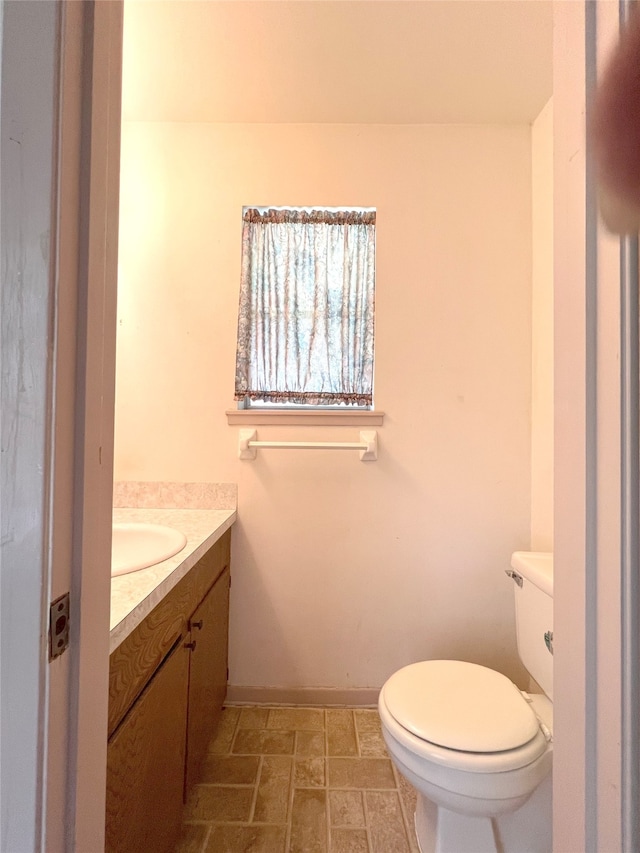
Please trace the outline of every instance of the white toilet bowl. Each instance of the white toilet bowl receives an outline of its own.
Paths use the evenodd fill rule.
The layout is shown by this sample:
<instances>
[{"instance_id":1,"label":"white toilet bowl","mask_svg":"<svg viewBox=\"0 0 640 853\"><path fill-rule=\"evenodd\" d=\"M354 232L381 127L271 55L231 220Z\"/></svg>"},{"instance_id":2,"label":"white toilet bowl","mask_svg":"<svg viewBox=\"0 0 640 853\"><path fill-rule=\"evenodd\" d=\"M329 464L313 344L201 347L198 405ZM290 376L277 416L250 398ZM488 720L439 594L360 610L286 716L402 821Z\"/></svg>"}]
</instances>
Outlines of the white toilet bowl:
<instances>
[{"instance_id":1,"label":"white toilet bowl","mask_svg":"<svg viewBox=\"0 0 640 853\"><path fill-rule=\"evenodd\" d=\"M544 696L523 694L508 678L488 668L461 661L426 661L407 666L392 675L380 691L379 708L383 734L392 761L417 791L416 829L422 853L484 853L488 851L550 851L552 740L551 702Z\"/></svg>"}]
</instances>

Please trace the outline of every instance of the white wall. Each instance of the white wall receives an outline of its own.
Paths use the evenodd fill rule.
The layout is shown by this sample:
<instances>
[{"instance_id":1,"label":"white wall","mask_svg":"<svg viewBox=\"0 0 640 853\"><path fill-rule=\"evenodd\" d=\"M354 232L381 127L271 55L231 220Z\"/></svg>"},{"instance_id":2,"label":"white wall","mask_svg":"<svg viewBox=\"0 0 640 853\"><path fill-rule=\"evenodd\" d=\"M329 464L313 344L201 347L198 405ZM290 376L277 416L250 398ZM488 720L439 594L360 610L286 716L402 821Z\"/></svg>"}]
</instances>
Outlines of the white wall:
<instances>
[{"instance_id":1,"label":"white wall","mask_svg":"<svg viewBox=\"0 0 640 853\"><path fill-rule=\"evenodd\" d=\"M533 550L553 551L553 280L553 101L549 100L532 126L532 399L531 422L531 546Z\"/></svg>"},{"instance_id":2,"label":"white wall","mask_svg":"<svg viewBox=\"0 0 640 853\"><path fill-rule=\"evenodd\" d=\"M524 683L515 650L511 584L503 573L513 549L529 548L531 489L531 136L529 126L243 125L124 123L123 136L115 479L238 481L240 519L234 530L230 668L231 685L341 688L378 687L396 667L426 657L464 658L499 668ZM372 205L378 210L375 403L385 414L378 462L365 464L349 453L261 451L254 463L237 460L237 428L226 425L225 409L232 407L242 208L244 204ZM352 439L354 428L260 428L260 437Z\"/></svg>"}]
</instances>

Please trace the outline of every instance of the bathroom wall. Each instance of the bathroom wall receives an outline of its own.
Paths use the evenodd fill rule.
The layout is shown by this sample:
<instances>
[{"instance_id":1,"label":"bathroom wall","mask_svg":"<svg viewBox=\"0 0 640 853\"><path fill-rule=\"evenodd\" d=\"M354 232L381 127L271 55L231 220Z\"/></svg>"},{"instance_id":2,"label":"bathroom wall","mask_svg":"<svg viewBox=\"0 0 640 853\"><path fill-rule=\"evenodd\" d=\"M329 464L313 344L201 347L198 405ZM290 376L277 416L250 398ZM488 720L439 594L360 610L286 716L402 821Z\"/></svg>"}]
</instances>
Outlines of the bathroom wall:
<instances>
[{"instance_id":1,"label":"bathroom wall","mask_svg":"<svg viewBox=\"0 0 640 853\"><path fill-rule=\"evenodd\" d=\"M512 551L530 546L531 474L531 275L532 261L531 130L528 126L238 125L125 122L123 129L116 430L116 479L237 482L239 520L233 532L230 679L233 687L326 687L350 690L377 687L397 667L425 657L464 658L498 668L526 685L516 656L511 583L504 574ZM238 428L227 425L225 410L232 407L242 204L368 205L377 207L377 254L375 406L385 412L377 462L363 463L351 452L262 450L254 462L237 459ZM260 438L340 440L356 438L357 428L259 427Z\"/></svg>"},{"instance_id":2,"label":"bathroom wall","mask_svg":"<svg viewBox=\"0 0 640 853\"><path fill-rule=\"evenodd\" d=\"M553 291L553 102L551 98L532 125L532 373L531 454L531 546L534 550L553 550Z\"/></svg>"}]
</instances>

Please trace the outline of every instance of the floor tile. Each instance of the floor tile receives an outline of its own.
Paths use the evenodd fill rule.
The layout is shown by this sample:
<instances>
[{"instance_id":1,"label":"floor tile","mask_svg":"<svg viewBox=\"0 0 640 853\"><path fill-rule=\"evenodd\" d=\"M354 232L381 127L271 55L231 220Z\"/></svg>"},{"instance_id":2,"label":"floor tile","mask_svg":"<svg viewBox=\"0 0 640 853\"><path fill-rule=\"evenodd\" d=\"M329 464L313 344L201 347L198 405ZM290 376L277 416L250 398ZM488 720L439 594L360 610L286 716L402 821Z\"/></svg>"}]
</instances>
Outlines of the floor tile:
<instances>
[{"instance_id":1,"label":"floor tile","mask_svg":"<svg viewBox=\"0 0 640 853\"><path fill-rule=\"evenodd\" d=\"M354 715L355 721L358 732L373 731L381 731L380 717L376 709L354 709Z\"/></svg>"},{"instance_id":2,"label":"floor tile","mask_svg":"<svg viewBox=\"0 0 640 853\"><path fill-rule=\"evenodd\" d=\"M266 727L269 711L267 708L256 708L248 707L246 708L241 708L238 723L238 729L261 729Z\"/></svg>"},{"instance_id":3,"label":"floor tile","mask_svg":"<svg viewBox=\"0 0 640 853\"><path fill-rule=\"evenodd\" d=\"M366 830L354 829L331 829L331 840L330 853L369 853L369 847Z\"/></svg>"},{"instance_id":4,"label":"floor tile","mask_svg":"<svg viewBox=\"0 0 640 853\"><path fill-rule=\"evenodd\" d=\"M359 743L360 755L364 757L383 757L387 755L386 747L381 732L371 731L364 731L359 733L358 738Z\"/></svg>"},{"instance_id":5,"label":"floor tile","mask_svg":"<svg viewBox=\"0 0 640 853\"><path fill-rule=\"evenodd\" d=\"M404 814L405 822L409 844L412 853L420 853L415 834L415 813L417 796L417 792L401 774L396 770L394 770L400 799Z\"/></svg>"},{"instance_id":6,"label":"floor tile","mask_svg":"<svg viewBox=\"0 0 640 853\"><path fill-rule=\"evenodd\" d=\"M354 756L358 754L353 712L349 710L326 710L327 745L328 743L327 754L331 756Z\"/></svg>"},{"instance_id":7,"label":"floor tile","mask_svg":"<svg viewBox=\"0 0 640 853\"><path fill-rule=\"evenodd\" d=\"M286 833L286 826L249 825L237 826L230 826L213 826L211 832L205 853L285 853Z\"/></svg>"},{"instance_id":8,"label":"floor tile","mask_svg":"<svg viewBox=\"0 0 640 853\"><path fill-rule=\"evenodd\" d=\"M294 783L295 787L324 787L326 783L325 776L325 759L321 757L313 757L309 758L296 758L295 762Z\"/></svg>"},{"instance_id":9,"label":"floor tile","mask_svg":"<svg viewBox=\"0 0 640 853\"><path fill-rule=\"evenodd\" d=\"M265 756L262 761L253 820L258 822L271 823L287 823L289 796L292 767L292 759L284 756Z\"/></svg>"},{"instance_id":10,"label":"floor tile","mask_svg":"<svg viewBox=\"0 0 640 853\"><path fill-rule=\"evenodd\" d=\"M419 853L413 825L416 793L390 763L382 737L379 717L375 709L243 706L225 708L201 769L199 782L190 793L183 814L183 833L174 853Z\"/></svg>"},{"instance_id":11,"label":"floor tile","mask_svg":"<svg viewBox=\"0 0 640 853\"><path fill-rule=\"evenodd\" d=\"M184 824L182 834L174 853L201 853L210 831L210 826L207 824Z\"/></svg>"},{"instance_id":12,"label":"floor tile","mask_svg":"<svg viewBox=\"0 0 640 853\"><path fill-rule=\"evenodd\" d=\"M267 725L268 729L293 730L324 731L324 711L320 709L294 708L277 708L269 710L269 717Z\"/></svg>"},{"instance_id":13,"label":"floor tile","mask_svg":"<svg viewBox=\"0 0 640 853\"><path fill-rule=\"evenodd\" d=\"M185 819L190 820L215 821L248 821L254 792L253 787L229 787L198 784L194 787L189 796L185 809Z\"/></svg>"},{"instance_id":14,"label":"floor tile","mask_svg":"<svg viewBox=\"0 0 640 853\"><path fill-rule=\"evenodd\" d=\"M213 783L233 785L252 785L256 782L260 760L259 756L247 755L209 755L203 763L200 774L200 782L213 784Z\"/></svg>"},{"instance_id":15,"label":"floor tile","mask_svg":"<svg viewBox=\"0 0 640 853\"><path fill-rule=\"evenodd\" d=\"M361 791L353 791L329 790L329 797L330 822L333 827L351 827L364 828L366 824L363 800L363 795Z\"/></svg>"},{"instance_id":16,"label":"floor tile","mask_svg":"<svg viewBox=\"0 0 640 853\"><path fill-rule=\"evenodd\" d=\"M379 758L352 758L330 757L328 761L328 784L330 788L355 788L366 789L395 788L395 781L390 760Z\"/></svg>"},{"instance_id":17,"label":"floor tile","mask_svg":"<svg viewBox=\"0 0 640 853\"><path fill-rule=\"evenodd\" d=\"M366 791L365 799L371 843L371 853L410 853L408 841L398 795L396 791Z\"/></svg>"},{"instance_id":18,"label":"floor tile","mask_svg":"<svg viewBox=\"0 0 640 853\"><path fill-rule=\"evenodd\" d=\"M314 731L296 731L296 742L295 751L296 755L309 756L324 756L325 752L325 736L324 732Z\"/></svg>"},{"instance_id":19,"label":"floor tile","mask_svg":"<svg viewBox=\"0 0 640 853\"><path fill-rule=\"evenodd\" d=\"M296 789L294 793L292 809L290 842L288 853L327 853L328 847L327 843L326 796L326 790L302 789Z\"/></svg>"},{"instance_id":20,"label":"floor tile","mask_svg":"<svg viewBox=\"0 0 640 853\"><path fill-rule=\"evenodd\" d=\"M239 715L239 708L224 708L221 717L215 736L210 743L207 750L211 753L223 754L229 752L235 731Z\"/></svg>"},{"instance_id":21,"label":"floor tile","mask_svg":"<svg viewBox=\"0 0 640 853\"><path fill-rule=\"evenodd\" d=\"M237 754L293 754L294 748L294 731L270 731L265 729L259 730L245 729L247 730L238 730L233 744L232 753Z\"/></svg>"}]
</instances>

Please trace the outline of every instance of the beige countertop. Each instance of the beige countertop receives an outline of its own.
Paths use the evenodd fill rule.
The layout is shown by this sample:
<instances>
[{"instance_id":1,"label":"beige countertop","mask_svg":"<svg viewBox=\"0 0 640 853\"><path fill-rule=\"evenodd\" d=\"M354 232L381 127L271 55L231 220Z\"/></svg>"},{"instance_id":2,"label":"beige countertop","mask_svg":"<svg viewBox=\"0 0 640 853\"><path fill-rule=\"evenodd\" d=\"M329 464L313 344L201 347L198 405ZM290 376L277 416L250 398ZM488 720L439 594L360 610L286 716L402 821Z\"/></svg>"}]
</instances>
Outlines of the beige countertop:
<instances>
[{"instance_id":1,"label":"beige countertop","mask_svg":"<svg viewBox=\"0 0 640 853\"><path fill-rule=\"evenodd\" d=\"M187 538L187 544L178 554L151 567L111 578L110 653L120 644L187 573L206 552L235 522L237 515L235 509L147 509L113 508L113 522L137 522L163 524L182 531Z\"/></svg>"}]
</instances>

